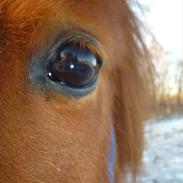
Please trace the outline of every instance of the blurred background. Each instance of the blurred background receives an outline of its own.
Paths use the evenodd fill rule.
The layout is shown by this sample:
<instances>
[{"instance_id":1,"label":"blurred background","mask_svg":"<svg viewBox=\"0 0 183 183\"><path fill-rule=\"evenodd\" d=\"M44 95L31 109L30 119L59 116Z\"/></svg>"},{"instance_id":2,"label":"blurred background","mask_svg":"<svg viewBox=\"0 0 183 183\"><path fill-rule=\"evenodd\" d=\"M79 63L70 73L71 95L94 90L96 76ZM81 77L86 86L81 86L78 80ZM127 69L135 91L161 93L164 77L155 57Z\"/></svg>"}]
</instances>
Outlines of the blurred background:
<instances>
[{"instance_id":1,"label":"blurred background","mask_svg":"<svg viewBox=\"0 0 183 183\"><path fill-rule=\"evenodd\" d=\"M145 128L145 135L146 139L145 146L144 159L143 157L144 168L142 172L142 177L138 178L140 183L183 183L183 0L140 0L134 4L132 2L132 7L133 9L147 28L147 33L143 30L145 33L145 37L144 37L151 52L152 57L155 69L155 74L152 80L153 80L151 88L151 119L147 121ZM139 2L140 6L137 6Z\"/></svg>"}]
</instances>

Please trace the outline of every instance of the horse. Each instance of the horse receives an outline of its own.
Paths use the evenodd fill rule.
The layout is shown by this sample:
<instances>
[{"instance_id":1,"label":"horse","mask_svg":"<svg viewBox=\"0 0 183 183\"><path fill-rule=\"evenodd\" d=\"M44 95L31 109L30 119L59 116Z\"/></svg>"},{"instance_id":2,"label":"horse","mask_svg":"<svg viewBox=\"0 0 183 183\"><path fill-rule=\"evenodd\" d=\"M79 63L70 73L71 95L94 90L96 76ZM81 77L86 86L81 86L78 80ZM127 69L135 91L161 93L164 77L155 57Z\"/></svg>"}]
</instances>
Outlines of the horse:
<instances>
[{"instance_id":1,"label":"horse","mask_svg":"<svg viewBox=\"0 0 183 183\"><path fill-rule=\"evenodd\" d=\"M79 0L0 0L0 7L0 183L113 183L125 182L128 172L136 179L140 171L143 148L143 124L146 107L146 95L149 61L146 47L143 38L140 25L127 0Z\"/></svg>"}]
</instances>

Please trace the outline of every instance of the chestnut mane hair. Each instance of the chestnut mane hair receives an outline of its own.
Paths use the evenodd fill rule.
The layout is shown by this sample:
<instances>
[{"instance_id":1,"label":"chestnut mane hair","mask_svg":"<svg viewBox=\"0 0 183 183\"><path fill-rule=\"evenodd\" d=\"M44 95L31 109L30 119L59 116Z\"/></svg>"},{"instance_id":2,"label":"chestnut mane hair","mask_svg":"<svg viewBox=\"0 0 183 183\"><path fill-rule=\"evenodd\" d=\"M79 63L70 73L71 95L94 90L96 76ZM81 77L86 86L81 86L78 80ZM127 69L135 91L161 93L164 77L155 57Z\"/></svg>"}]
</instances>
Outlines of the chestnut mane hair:
<instances>
[{"instance_id":1,"label":"chestnut mane hair","mask_svg":"<svg viewBox=\"0 0 183 183\"><path fill-rule=\"evenodd\" d=\"M0 0L0 7L0 183L103 183L110 183L108 168L108 159L112 133L112 128L114 128L116 144L115 167L115 183L125 182L127 170L132 173L134 180L140 171L143 148L143 122L146 111L146 98L150 63L147 50L139 30L139 23L133 12L129 7L127 0L21 0ZM31 81L29 71L32 66L32 62L39 62L39 58L43 58L55 44L64 35L75 31L89 34L97 40L98 47L86 43L92 52L100 55L102 62L102 67L99 73L96 89L87 95L78 98L66 96L53 88L41 88Z\"/></svg>"}]
</instances>

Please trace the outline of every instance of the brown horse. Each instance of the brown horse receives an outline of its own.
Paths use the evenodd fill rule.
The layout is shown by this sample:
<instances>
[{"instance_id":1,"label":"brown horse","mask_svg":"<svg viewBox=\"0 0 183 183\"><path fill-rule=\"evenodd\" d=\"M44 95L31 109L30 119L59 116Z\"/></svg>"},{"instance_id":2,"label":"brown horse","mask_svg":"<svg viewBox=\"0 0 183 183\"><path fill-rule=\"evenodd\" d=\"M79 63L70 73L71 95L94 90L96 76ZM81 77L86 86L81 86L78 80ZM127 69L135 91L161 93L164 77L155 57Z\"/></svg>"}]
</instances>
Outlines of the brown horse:
<instances>
[{"instance_id":1,"label":"brown horse","mask_svg":"<svg viewBox=\"0 0 183 183\"><path fill-rule=\"evenodd\" d=\"M127 169L135 177L139 172L143 146L143 136L142 125L144 110L145 89L147 69L149 64L146 54L146 50L138 29L138 23L126 0L5 0L0 0L0 7L0 183L99 183L120 182L125 179Z\"/></svg>"}]
</instances>

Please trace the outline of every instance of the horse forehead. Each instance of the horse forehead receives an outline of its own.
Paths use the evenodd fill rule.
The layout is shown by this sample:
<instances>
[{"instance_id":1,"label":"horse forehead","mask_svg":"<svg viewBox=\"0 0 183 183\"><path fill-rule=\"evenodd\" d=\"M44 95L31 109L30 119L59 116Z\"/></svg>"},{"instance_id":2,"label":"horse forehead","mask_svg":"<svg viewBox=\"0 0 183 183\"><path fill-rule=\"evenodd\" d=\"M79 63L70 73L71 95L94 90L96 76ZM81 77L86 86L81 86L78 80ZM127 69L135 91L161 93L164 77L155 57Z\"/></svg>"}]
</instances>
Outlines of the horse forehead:
<instances>
[{"instance_id":1,"label":"horse forehead","mask_svg":"<svg viewBox=\"0 0 183 183\"><path fill-rule=\"evenodd\" d=\"M81 12L80 13L86 12L90 14L90 12L98 14L100 14L105 13L103 12L109 13L114 10L114 7L118 7L118 0L111 1L109 0L99 0L101 1L95 0L90 0L92 1L84 0L79 0L81 1L75 0L47 0L49 1L41 0L23 0L25 1L19 0L1 0L0 5L0 14L2 14L2 11L6 10L12 13L13 14L6 14L9 16L14 15L23 16L26 14L32 15L33 16L38 14L39 13L44 13L42 12L44 9L45 13L49 13L49 11L45 11L45 10L54 9L61 12L65 12L68 9L78 13L80 10ZM56 14L56 11L52 12ZM100 17L95 17L98 18Z\"/></svg>"},{"instance_id":2,"label":"horse forehead","mask_svg":"<svg viewBox=\"0 0 183 183\"><path fill-rule=\"evenodd\" d=\"M0 35L2 35L2 32L7 33L7 32L11 33L11 29L15 29L16 26L16 32L21 31L27 32L31 33L31 28L36 25L46 21L47 27L49 23L52 25L56 24L63 25L63 23L67 23L86 26L96 27L100 28L100 23L104 31L105 25L112 28L110 25L112 23L114 28L116 22L118 22L118 16L121 12L119 8L119 1L117 0L112 1L108 0L90 0L92 1L84 0L47 0L49 1L41 0L2 0L0 3L0 27L1 25Z\"/></svg>"},{"instance_id":3,"label":"horse forehead","mask_svg":"<svg viewBox=\"0 0 183 183\"><path fill-rule=\"evenodd\" d=\"M21 45L25 42L27 45L28 40L36 40L44 33L43 37L49 35L51 31L55 34L55 32L59 32L65 24L75 25L87 30L101 39L106 41L106 38L112 37L112 32L118 32L119 14L122 13L121 8L122 2L126 2L123 0L122 1L116 0L113 1L109 0L90 0L92 1L84 0L46 0L48 1L42 0L1 0L0 3L0 35L3 39L0 43L2 46L0 47L9 47L4 42L16 43L16 45ZM36 31L39 31L39 36L34 36ZM44 26L44 30L42 27L42 22Z\"/></svg>"}]
</instances>

